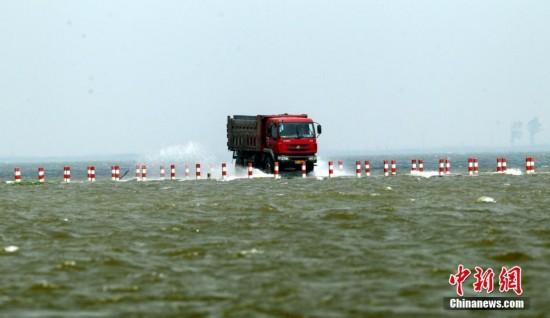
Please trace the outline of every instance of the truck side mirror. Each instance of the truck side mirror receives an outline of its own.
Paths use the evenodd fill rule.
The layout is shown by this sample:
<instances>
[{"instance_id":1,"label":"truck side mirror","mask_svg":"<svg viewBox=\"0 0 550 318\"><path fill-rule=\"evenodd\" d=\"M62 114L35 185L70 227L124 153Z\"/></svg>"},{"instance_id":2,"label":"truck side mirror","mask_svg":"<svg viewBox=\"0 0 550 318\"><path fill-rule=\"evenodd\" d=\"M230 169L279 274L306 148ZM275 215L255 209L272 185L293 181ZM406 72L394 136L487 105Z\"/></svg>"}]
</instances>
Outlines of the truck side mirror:
<instances>
[{"instance_id":1,"label":"truck side mirror","mask_svg":"<svg viewBox=\"0 0 550 318\"><path fill-rule=\"evenodd\" d=\"M317 133L319 136L322 132L322 127L319 123L317 126Z\"/></svg>"}]
</instances>

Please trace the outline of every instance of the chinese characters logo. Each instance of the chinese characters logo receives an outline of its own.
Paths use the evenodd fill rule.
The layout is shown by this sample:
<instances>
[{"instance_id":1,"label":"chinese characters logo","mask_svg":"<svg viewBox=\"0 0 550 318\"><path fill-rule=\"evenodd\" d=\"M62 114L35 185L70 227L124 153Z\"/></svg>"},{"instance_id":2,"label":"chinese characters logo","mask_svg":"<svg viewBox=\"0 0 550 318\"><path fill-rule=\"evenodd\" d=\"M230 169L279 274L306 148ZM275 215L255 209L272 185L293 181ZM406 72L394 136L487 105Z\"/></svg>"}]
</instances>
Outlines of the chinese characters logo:
<instances>
[{"instance_id":1,"label":"chinese characters logo","mask_svg":"<svg viewBox=\"0 0 550 318\"><path fill-rule=\"evenodd\" d=\"M521 284L521 278L522 270L520 266L515 266L508 268L502 266L498 279L499 287L499 292L505 293L511 290L518 296L522 294L523 290ZM492 268L488 268L485 270L477 265L475 268L475 273L473 276L475 280L473 284L473 291L480 294L484 290L489 294L493 292L494 288L494 280L495 274ZM456 292L458 296L463 296L463 284L470 275L472 273L470 269L466 268L461 264L459 264L457 272L455 274L451 274L449 278L449 284L456 287Z\"/></svg>"}]
</instances>

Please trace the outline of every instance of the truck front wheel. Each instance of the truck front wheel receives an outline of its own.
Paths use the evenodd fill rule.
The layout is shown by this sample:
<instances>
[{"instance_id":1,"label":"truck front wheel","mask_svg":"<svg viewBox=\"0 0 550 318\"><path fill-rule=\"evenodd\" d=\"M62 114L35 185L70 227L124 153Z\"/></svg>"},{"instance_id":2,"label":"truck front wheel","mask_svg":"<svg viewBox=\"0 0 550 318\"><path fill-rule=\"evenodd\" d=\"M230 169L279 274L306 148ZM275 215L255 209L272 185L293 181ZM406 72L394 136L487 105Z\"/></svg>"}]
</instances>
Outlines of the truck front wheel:
<instances>
[{"instance_id":1,"label":"truck front wheel","mask_svg":"<svg viewBox=\"0 0 550 318\"><path fill-rule=\"evenodd\" d=\"M314 163L307 163L306 166L306 172L307 174L311 173L314 169Z\"/></svg>"},{"instance_id":2,"label":"truck front wheel","mask_svg":"<svg viewBox=\"0 0 550 318\"><path fill-rule=\"evenodd\" d=\"M272 158L268 154L264 160L264 170L268 173L274 174L274 162Z\"/></svg>"}]
</instances>

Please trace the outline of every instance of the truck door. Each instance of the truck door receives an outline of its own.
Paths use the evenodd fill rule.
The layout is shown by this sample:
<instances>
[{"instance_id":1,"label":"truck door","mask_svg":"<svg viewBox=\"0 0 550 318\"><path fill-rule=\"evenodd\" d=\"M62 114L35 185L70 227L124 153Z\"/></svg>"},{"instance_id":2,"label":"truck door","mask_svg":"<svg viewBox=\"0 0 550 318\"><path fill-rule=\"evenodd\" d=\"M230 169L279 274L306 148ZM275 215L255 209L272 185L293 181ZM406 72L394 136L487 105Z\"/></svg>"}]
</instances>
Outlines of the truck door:
<instances>
[{"instance_id":1,"label":"truck door","mask_svg":"<svg viewBox=\"0 0 550 318\"><path fill-rule=\"evenodd\" d=\"M269 123L271 124L267 125L266 138L266 147L270 149L273 149L276 143L277 133L277 126L273 123Z\"/></svg>"}]
</instances>

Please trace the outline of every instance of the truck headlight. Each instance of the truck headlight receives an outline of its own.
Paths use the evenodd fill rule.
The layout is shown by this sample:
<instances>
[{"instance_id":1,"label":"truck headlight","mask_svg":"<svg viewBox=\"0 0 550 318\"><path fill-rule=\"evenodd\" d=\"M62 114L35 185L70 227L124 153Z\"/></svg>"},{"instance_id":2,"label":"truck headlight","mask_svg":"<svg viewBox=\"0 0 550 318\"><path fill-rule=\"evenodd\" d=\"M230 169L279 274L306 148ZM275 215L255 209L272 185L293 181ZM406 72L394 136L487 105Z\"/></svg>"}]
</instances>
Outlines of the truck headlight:
<instances>
[{"instance_id":1,"label":"truck headlight","mask_svg":"<svg viewBox=\"0 0 550 318\"><path fill-rule=\"evenodd\" d=\"M289 157L287 156L278 156L278 160L281 161L288 161L289 159Z\"/></svg>"}]
</instances>

